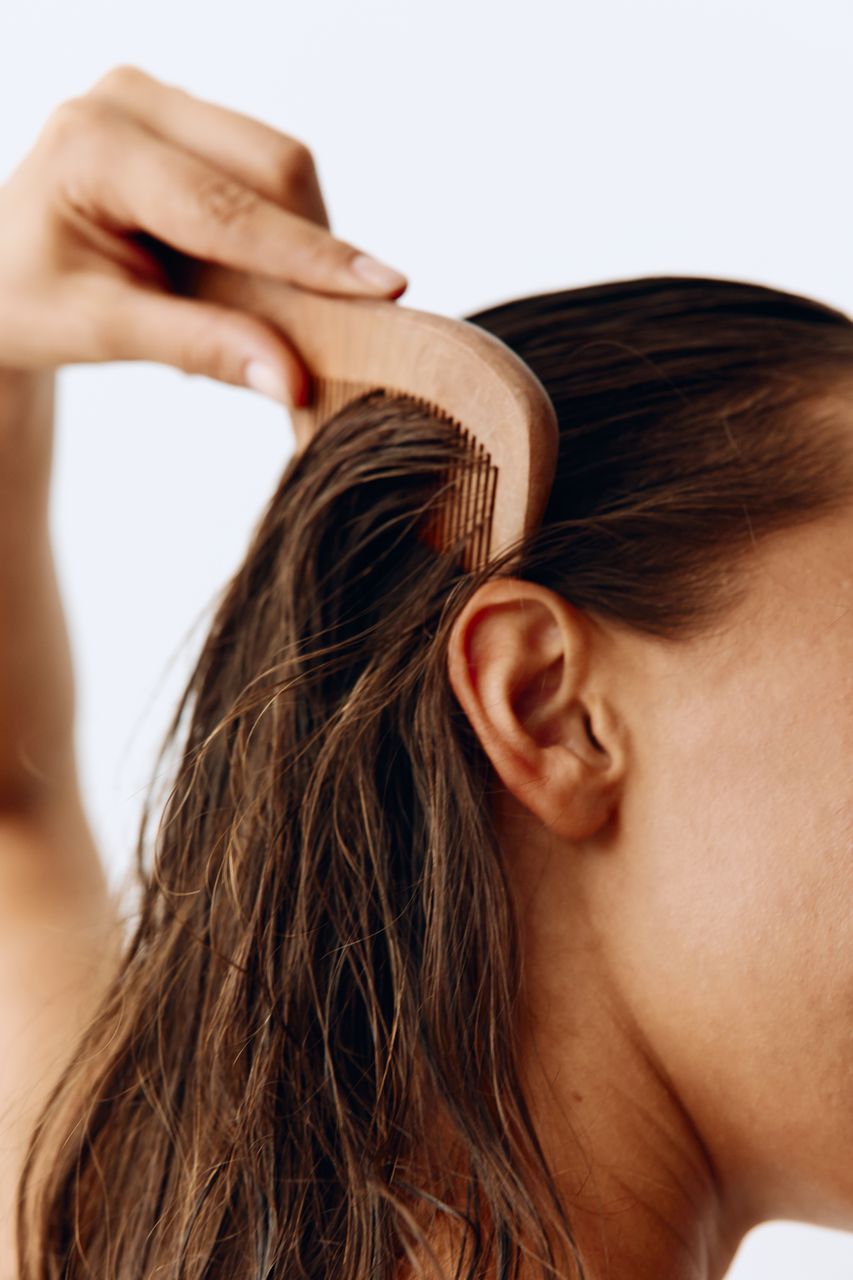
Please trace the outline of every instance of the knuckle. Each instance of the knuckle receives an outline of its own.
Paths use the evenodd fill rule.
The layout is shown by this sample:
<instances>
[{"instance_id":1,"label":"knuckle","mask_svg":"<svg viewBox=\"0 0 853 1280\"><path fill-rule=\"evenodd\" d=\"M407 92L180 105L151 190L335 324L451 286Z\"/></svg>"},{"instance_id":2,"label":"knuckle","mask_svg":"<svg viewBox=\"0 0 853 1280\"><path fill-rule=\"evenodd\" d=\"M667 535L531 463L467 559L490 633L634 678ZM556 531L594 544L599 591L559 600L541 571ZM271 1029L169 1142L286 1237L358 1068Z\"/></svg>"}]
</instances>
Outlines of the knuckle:
<instances>
[{"instance_id":1,"label":"knuckle","mask_svg":"<svg viewBox=\"0 0 853 1280\"><path fill-rule=\"evenodd\" d=\"M347 265L353 251L327 233L320 232L305 239L294 255L294 262L306 280L333 281L340 268Z\"/></svg>"},{"instance_id":2,"label":"knuckle","mask_svg":"<svg viewBox=\"0 0 853 1280\"><path fill-rule=\"evenodd\" d=\"M315 170L315 161L313 153L309 147L297 139L291 139L286 149L284 166L286 173L292 173L300 176L304 174L313 174Z\"/></svg>"},{"instance_id":3,"label":"knuckle","mask_svg":"<svg viewBox=\"0 0 853 1280\"><path fill-rule=\"evenodd\" d=\"M123 63L111 68L95 81L91 88L90 92L99 91L105 91L119 94L142 81L148 80L146 74L139 68L131 64Z\"/></svg>"},{"instance_id":4,"label":"knuckle","mask_svg":"<svg viewBox=\"0 0 853 1280\"><path fill-rule=\"evenodd\" d=\"M63 138L76 135L79 130L85 126L88 110L88 105L85 99L80 96L63 101L51 112L47 122L48 130L54 138Z\"/></svg>"},{"instance_id":5,"label":"knuckle","mask_svg":"<svg viewBox=\"0 0 853 1280\"><path fill-rule=\"evenodd\" d=\"M205 218L212 218L219 226L230 228L240 226L251 220L260 204L260 197L255 191L224 175L215 175L200 184L196 193L199 208Z\"/></svg>"},{"instance_id":6,"label":"knuckle","mask_svg":"<svg viewBox=\"0 0 853 1280\"><path fill-rule=\"evenodd\" d=\"M51 144L64 149L70 144L79 146L81 139L87 142L100 133L111 113L105 103L85 96L65 100L56 107L49 117L44 131Z\"/></svg>"},{"instance_id":7,"label":"knuckle","mask_svg":"<svg viewBox=\"0 0 853 1280\"><path fill-rule=\"evenodd\" d=\"M297 140L291 140L284 149L278 166L280 186L287 192L301 192L313 186L316 181L316 169L314 156L309 148Z\"/></svg>"}]
</instances>

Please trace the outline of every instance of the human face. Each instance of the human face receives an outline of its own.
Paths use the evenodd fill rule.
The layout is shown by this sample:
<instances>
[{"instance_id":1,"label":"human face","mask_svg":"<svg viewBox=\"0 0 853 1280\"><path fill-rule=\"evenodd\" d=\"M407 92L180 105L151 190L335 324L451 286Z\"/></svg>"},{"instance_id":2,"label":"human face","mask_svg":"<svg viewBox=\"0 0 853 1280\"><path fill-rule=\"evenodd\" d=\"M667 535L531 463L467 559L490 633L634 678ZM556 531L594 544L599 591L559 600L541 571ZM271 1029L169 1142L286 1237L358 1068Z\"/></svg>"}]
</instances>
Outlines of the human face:
<instances>
[{"instance_id":1,"label":"human face","mask_svg":"<svg viewBox=\"0 0 853 1280\"><path fill-rule=\"evenodd\" d=\"M853 1230L853 691L853 507L840 514L766 538L754 553L750 591L740 608L711 635L682 645L624 636L614 642L621 682L613 687L629 722L634 755L620 813L619 847L612 856L584 858L582 896L633 1015L693 1120L718 1170L747 1198L754 1221L785 1216Z\"/></svg>"}]
</instances>

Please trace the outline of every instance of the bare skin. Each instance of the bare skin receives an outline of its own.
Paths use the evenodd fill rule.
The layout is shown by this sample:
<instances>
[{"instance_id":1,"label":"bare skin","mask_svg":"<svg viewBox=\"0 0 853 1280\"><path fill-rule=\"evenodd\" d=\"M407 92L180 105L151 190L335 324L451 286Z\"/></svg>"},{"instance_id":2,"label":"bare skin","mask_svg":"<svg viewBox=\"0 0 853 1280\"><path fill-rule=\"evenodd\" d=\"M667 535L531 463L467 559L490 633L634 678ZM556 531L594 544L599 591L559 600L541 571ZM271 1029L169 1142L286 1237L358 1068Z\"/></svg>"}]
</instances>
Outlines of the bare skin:
<instances>
[{"instance_id":1,"label":"bare skin","mask_svg":"<svg viewBox=\"0 0 853 1280\"><path fill-rule=\"evenodd\" d=\"M495 799L495 816L522 923L527 1014L519 1030L529 1098L592 1279L714 1280L724 1274L744 1233L759 1222L783 1217L853 1231L853 789L853 509L810 526L778 533L753 552L749 598L726 623L704 639L680 645L640 637L579 612L549 590L513 578L484 585L457 622L449 656L450 679L504 786Z\"/></svg>"}]
</instances>

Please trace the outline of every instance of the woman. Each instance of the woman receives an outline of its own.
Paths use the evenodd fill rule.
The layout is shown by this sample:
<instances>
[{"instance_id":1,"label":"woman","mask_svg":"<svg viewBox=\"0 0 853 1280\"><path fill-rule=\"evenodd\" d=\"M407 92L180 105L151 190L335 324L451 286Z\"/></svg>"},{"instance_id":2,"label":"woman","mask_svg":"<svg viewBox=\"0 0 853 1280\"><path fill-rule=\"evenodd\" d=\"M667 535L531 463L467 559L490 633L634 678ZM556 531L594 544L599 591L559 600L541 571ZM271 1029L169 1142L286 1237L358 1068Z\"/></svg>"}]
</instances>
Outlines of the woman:
<instances>
[{"instance_id":1,"label":"woman","mask_svg":"<svg viewBox=\"0 0 853 1280\"><path fill-rule=\"evenodd\" d=\"M292 386L301 372L297 351L259 320L178 296L194 259L211 259L330 292L368 292L346 272L355 249L332 239L309 157L274 131L121 67L57 114L0 196L0 302L9 523L22 563L8 568L3 704L8 932L22 941L3 963L9 1044L23 972L43 1003L74 982L79 1005L21 1037L5 1088L12 1102L45 1043L55 1064L16 1131L8 1203L20 1173L17 1273L26 1280L74 1277L555 1277L721 1278L747 1229L778 1216L853 1228L852 952L850 759L853 752L853 322L820 303L745 283L685 278L625 281L513 301L469 317L513 346L547 385L560 420L560 459L549 507L510 576L506 556L475 576L418 537L458 447L452 430L408 399L372 395L337 415L289 465L223 598L164 747L180 745L172 786L151 845L149 803L138 842L139 920L126 938L106 892L75 781L69 671L44 534L52 368L69 361L145 358L239 383L251 361ZM399 297L401 281L376 279L375 295Z\"/></svg>"}]
</instances>

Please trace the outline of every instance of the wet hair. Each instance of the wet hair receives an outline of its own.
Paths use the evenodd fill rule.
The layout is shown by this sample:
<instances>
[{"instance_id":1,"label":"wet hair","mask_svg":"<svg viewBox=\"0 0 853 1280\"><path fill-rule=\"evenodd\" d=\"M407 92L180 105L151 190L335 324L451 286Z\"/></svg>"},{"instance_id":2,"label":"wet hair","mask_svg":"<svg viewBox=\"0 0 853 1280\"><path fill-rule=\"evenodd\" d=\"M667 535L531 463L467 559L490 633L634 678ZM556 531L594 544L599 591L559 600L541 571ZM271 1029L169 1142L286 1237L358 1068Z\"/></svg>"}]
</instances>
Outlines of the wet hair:
<instances>
[{"instance_id":1,"label":"wet hair","mask_svg":"<svg viewBox=\"0 0 853 1280\"><path fill-rule=\"evenodd\" d=\"M487 800L496 777L446 678L446 647L452 623L479 584L502 573L517 547L476 575L464 572L458 554L439 554L420 536L459 447L454 430L407 398L372 394L337 414L287 467L216 610L154 770L171 757L165 799L149 789L135 853L138 906L117 974L40 1118L21 1178L18 1241L21 1280L271 1278L298 1280L390 1280L403 1274L440 1275L429 1242L449 1222L460 1235L454 1277L582 1276L582 1261L525 1102L513 1030L519 1009L521 942ZM512 346L547 386L560 420L560 458L548 509L511 572L546 586L595 616L676 643L718 624L748 591L751 554L761 540L851 502L853 321L828 305L752 283L695 277L627 279L515 299L466 317Z\"/></svg>"}]
</instances>

